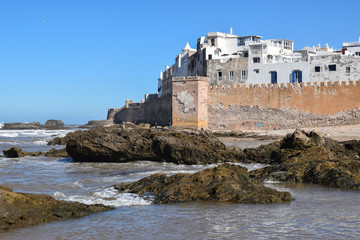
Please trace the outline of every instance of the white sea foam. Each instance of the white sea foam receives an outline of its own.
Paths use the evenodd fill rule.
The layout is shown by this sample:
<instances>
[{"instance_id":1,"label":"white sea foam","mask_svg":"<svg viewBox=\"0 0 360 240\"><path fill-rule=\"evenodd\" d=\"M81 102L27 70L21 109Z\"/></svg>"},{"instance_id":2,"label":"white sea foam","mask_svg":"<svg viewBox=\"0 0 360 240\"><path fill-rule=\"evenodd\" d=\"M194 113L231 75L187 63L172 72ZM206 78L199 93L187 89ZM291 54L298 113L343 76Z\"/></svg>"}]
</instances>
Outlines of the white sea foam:
<instances>
[{"instance_id":1,"label":"white sea foam","mask_svg":"<svg viewBox=\"0 0 360 240\"><path fill-rule=\"evenodd\" d=\"M2 122L0 122L0 130L4 125L4 123Z\"/></svg>"},{"instance_id":2,"label":"white sea foam","mask_svg":"<svg viewBox=\"0 0 360 240\"><path fill-rule=\"evenodd\" d=\"M131 193L119 193L116 189L112 188L108 188L95 192L90 195L70 195L66 196L64 193L58 192L54 192L54 197L59 200L62 200L74 202L78 202L86 204L101 204L109 206L113 206L117 207L124 206L148 205L152 204L152 201L141 198L139 195Z\"/></svg>"},{"instance_id":3,"label":"white sea foam","mask_svg":"<svg viewBox=\"0 0 360 240\"><path fill-rule=\"evenodd\" d=\"M242 166L240 167L244 167L248 169L248 171L251 171L263 168L269 166L269 165L257 163L253 164L237 163L233 163L231 164Z\"/></svg>"},{"instance_id":4,"label":"white sea foam","mask_svg":"<svg viewBox=\"0 0 360 240\"><path fill-rule=\"evenodd\" d=\"M18 137L19 135L19 133L18 132L8 131L3 130L1 131L0 132L0 137L6 137L11 138Z\"/></svg>"}]
</instances>

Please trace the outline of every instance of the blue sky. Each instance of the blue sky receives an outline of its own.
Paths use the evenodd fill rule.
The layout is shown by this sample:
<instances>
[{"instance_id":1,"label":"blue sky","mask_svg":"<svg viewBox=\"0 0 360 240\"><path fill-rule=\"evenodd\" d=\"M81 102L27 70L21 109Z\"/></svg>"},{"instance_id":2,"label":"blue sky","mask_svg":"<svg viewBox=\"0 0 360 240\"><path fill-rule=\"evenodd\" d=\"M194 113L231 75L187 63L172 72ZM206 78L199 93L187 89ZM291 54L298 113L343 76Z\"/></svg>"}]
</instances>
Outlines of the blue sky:
<instances>
[{"instance_id":1,"label":"blue sky","mask_svg":"<svg viewBox=\"0 0 360 240\"><path fill-rule=\"evenodd\" d=\"M155 93L157 89L157 78L166 65L172 65L176 56L188 41L195 48L197 38L213 31L229 32L229 27L233 26L233 33L239 35L262 35L265 39L276 38L283 38L294 40L296 49L326 43L340 49L343 41L357 41L360 35L359 26L359 18L360 0L342 1L284 1L280 0L274 1L225 1L202 0L194 1L139 1L91 0L0 0L0 122L26 122L39 121L43 123L48 119L60 119L67 123L85 123L89 120L106 119L107 108L123 106L125 99L141 100L145 93Z\"/></svg>"}]
</instances>

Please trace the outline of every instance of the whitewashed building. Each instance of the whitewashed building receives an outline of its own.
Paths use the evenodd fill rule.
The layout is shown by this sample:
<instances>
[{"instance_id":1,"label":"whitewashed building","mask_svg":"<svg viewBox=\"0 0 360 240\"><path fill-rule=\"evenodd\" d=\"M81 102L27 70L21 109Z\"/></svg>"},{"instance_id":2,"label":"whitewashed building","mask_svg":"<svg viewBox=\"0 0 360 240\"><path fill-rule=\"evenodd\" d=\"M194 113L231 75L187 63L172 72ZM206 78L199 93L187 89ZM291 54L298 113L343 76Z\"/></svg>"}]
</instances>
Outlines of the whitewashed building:
<instances>
[{"instance_id":1,"label":"whitewashed building","mask_svg":"<svg viewBox=\"0 0 360 240\"><path fill-rule=\"evenodd\" d=\"M294 50L294 42L286 39L271 39L265 40L260 36L256 35L242 36L233 35L231 28L230 33L210 32L206 36L198 38L196 49L191 48L188 42L180 54L176 56L175 63L170 67L166 66L165 71L160 74L158 91L160 96L171 91L170 84L172 77L201 76L205 76L209 77L209 85L240 84L298 83L305 82L334 81L360 80L360 38L358 42L344 42L342 50L336 51L327 45L323 47L319 45L311 47L306 47L301 50Z\"/></svg>"}]
</instances>

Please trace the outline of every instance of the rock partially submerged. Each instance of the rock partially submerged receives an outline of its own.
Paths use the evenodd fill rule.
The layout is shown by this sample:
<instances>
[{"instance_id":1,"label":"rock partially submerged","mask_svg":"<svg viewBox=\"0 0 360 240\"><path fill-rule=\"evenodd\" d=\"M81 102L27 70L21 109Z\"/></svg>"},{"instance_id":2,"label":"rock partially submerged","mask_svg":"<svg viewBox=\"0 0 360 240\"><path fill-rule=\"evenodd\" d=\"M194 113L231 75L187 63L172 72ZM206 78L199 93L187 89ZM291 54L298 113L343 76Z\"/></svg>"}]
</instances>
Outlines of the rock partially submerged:
<instances>
[{"instance_id":1,"label":"rock partially submerged","mask_svg":"<svg viewBox=\"0 0 360 240\"><path fill-rule=\"evenodd\" d=\"M255 149L248 149L244 151L247 158L262 163L271 164L273 165L251 172L252 177L264 179L297 182L311 183L340 188L349 189L360 189L360 162L357 155L357 142L352 142L347 146L313 131L309 132L297 130L280 141L259 147Z\"/></svg>"},{"instance_id":2,"label":"rock partially submerged","mask_svg":"<svg viewBox=\"0 0 360 240\"><path fill-rule=\"evenodd\" d=\"M105 127L97 128L86 131L79 131L67 134L66 149L68 153L75 161L100 162L125 162L137 160L143 160L173 162L179 164L205 164L237 161L242 155L241 149L229 149L215 137L204 132L185 131L179 130L149 129L138 128L130 129L126 128L122 129L120 125L119 126Z\"/></svg>"},{"instance_id":3,"label":"rock partially submerged","mask_svg":"<svg viewBox=\"0 0 360 240\"><path fill-rule=\"evenodd\" d=\"M51 119L46 121L45 125L41 125L39 122L25 123L20 122L12 123L5 123L2 128L2 129L17 130L36 129L52 129L50 130L59 129L63 129L64 127L64 123L60 120L55 120Z\"/></svg>"},{"instance_id":4,"label":"rock partially submerged","mask_svg":"<svg viewBox=\"0 0 360 240\"><path fill-rule=\"evenodd\" d=\"M4 156L8 158L16 158L28 156L39 156L54 157L65 158L69 157L66 151L66 149L60 149L58 150L54 148L45 153L40 151L36 152L29 152L23 151L23 150L16 147L14 147L7 150L3 150Z\"/></svg>"},{"instance_id":5,"label":"rock partially submerged","mask_svg":"<svg viewBox=\"0 0 360 240\"><path fill-rule=\"evenodd\" d=\"M127 191L145 196L150 193L155 196L154 203L171 203L195 201L210 201L225 202L248 203L280 203L289 202L293 200L289 192L280 192L274 189L265 187L261 182L249 178L246 168L226 163L217 167L201 171L194 174L183 174L181 173L168 177L164 174L156 174L133 183L127 184L116 185L115 188L122 192Z\"/></svg>"},{"instance_id":6,"label":"rock partially submerged","mask_svg":"<svg viewBox=\"0 0 360 240\"><path fill-rule=\"evenodd\" d=\"M15 228L23 227L47 222L49 221L83 217L92 213L101 212L113 209L113 207L105 206L100 204L86 205L81 203L61 201L56 200L52 197L45 195L26 193L15 193L9 188L0 185L0 232Z\"/></svg>"}]
</instances>

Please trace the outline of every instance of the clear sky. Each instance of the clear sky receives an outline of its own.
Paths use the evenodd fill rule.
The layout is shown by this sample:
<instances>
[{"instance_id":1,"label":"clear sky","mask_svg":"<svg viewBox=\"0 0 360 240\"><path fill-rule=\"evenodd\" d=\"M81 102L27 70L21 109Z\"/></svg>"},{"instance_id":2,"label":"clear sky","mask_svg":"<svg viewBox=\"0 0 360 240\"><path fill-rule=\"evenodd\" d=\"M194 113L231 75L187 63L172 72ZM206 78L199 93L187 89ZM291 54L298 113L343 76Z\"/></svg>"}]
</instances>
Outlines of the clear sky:
<instances>
[{"instance_id":1,"label":"clear sky","mask_svg":"<svg viewBox=\"0 0 360 240\"><path fill-rule=\"evenodd\" d=\"M58 0L0 0L0 122L26 122L39 121L43 123L48 119L59 119L67 123L85 123L89 120L98 120L106 118L108 107L123 107L125 99L141 100L145 93L155 93L157 89L157 79L161 70L167 65L171 66L186 43L195 48L197 39L209 32L228 32L231 25L235 35L261 35L264 39L283 38L294 40L296 49L325 43L340 49L343 41L357 41L360 35L359 0L329 1L308 0L296 1L287 0L265 1L260 0L248 1L235 0L229 1L198 0L184 1Z\"/></svg>"}]
</instances>

